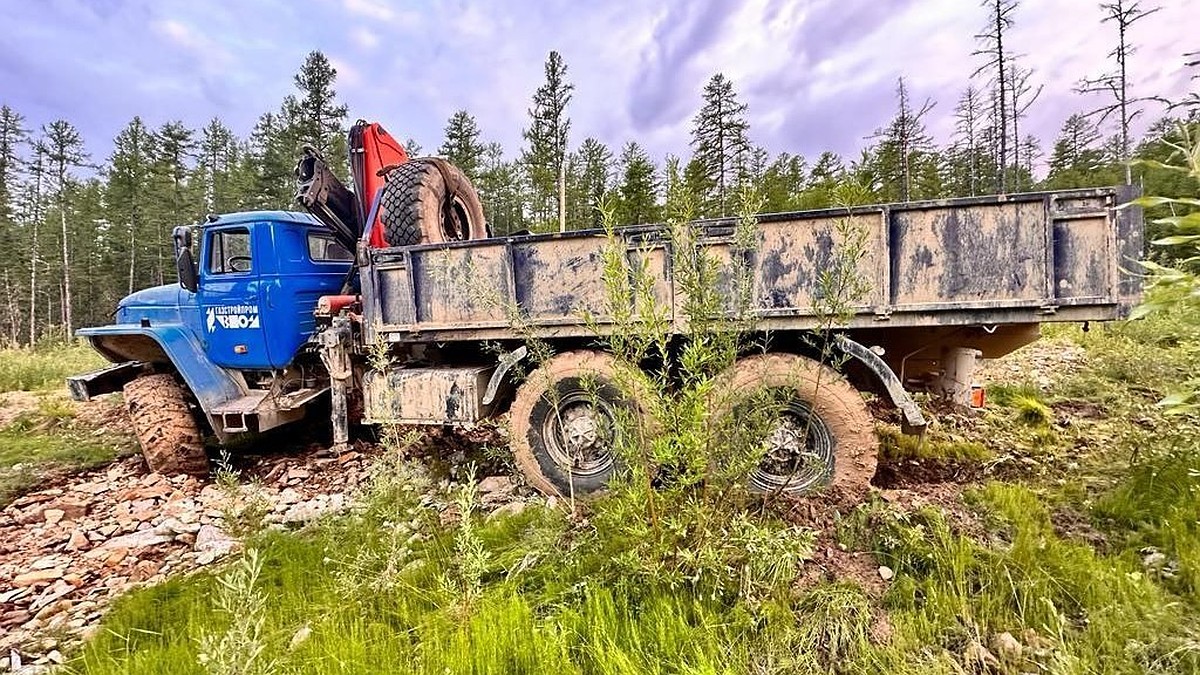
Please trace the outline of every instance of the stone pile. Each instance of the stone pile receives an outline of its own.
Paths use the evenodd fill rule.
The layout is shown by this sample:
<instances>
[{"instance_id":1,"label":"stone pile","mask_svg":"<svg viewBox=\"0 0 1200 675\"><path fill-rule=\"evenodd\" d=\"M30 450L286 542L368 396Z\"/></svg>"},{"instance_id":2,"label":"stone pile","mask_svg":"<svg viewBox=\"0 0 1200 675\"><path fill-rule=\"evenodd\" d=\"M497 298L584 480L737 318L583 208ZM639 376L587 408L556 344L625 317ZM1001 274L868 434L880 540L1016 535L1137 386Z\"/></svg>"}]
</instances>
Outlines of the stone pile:
<instances>
[{"instance_id":1,"label":"stone pile","mask_svg":"<svg viewBox=\"0 0 1200 675\"><path fill-rule=\"evenodd\" d=\"M303 456L260 459L242 472L253 479L253 487L224 487L192 477L147 473L141 458L130 458L24 495L0 511L0 672L18 664L28 673L29 664L59 663L76 642L90 635L111 600L134 586L157 583L169 576L212 564L240 547L226 520L234 514L239 494L250 489L266 511L264 521L277 527L293 527L348 506L347 494L367 478L369 457L354 450L337 457Z\"/></svg>"}]
</instances>

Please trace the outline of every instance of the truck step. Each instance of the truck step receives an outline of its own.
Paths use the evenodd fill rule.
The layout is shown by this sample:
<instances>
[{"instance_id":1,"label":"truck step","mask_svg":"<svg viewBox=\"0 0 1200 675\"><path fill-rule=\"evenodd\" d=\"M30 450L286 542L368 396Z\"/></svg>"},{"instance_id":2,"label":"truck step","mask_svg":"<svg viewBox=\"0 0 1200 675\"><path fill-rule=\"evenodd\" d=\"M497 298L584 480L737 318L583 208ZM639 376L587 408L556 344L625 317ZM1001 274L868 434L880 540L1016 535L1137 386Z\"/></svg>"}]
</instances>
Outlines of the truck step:
<instances>
[{"instance_id":1,"label":"truck step","mask_svg":"<svg viewBox=\"0 0 1200 675\"><path fill-rule=\"evenodd\" d=\"M211 413L214 423L220 423L223 433L244 433L250 431L246 418L255 414L258 407L265 399L269 392L265 390L258 390L227 402L214 409Z\"/></svg>"}]
</instances>

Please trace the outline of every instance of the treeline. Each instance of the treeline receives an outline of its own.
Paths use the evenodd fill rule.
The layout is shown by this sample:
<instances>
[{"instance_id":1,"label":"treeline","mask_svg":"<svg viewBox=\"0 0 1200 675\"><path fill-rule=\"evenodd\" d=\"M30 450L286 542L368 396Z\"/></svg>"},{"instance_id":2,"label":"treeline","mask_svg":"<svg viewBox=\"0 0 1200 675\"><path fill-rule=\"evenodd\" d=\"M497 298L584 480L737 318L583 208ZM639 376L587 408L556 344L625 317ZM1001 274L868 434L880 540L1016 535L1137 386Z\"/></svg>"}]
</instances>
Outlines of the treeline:
<instances>
[{"instance_id":1,"label":"treeline","mask_svg":"<svg viewBox=\"0 0 1200 675\"><path fill-rule=\"evenodd\" d=\"M1102 3L1095 19L1113 34L1112 72L1079 80L1078 92L1103 92L1103 103L1070 116L1048 148L1024 126L1042 91L1035 74L1007 49L1015 23L1017 0L983 0L977 52L979 68L949 113L913 94L904 77L896 82L895 110L851 159L826 151L812 159L788 152L774 154L754 142L746 108L730 79L717 72L704 87L693 122L689 156L655 159L635 139L613 148L591 136L576 142L571 133L570 107L574 86L560 53L551 52L545 64L545 82L533 94L521 149L513 154L486 138L470 111L460 109L448 118L441 143L427 151L447 157L472 178L483 198L488 219L497 234L597 227L607 213L618 225L658 221L666 180L682 180L700 217L734 213L745 187L757 191L767 212L819 208L849 203L917 200L1030 190L1140 183L1149 194L1196 194L1190 177L1129 160L1166 161L1175 152L1184 129L1197 124L1196 105L1170 108L1139 140L1129 130L1151 96L1135 92L1126 78L1132 26L1155 10L1124 0ZM199 130L173 120L153 129L137 116L116 136L106 156L89 156L79 132L68 120L53 120L34 130L17 109L0 106L0 260L0 341L18 344L68 336L75 327L104 323L121 296L139 288L174 280L169 237L172 225L201 221L206 214L253 209L293 208L293 167L301 144L314 145L345 172L348 108L336 97L336 70L321 52L312 52L293 79L297 91L259 119L248 137L242 138L216 117ZM953 115L953 134L947 139L933 139L926 126L934 114ZM408 138L409 153L422 154L421 145Z\"/></svg>"}]
</instances>

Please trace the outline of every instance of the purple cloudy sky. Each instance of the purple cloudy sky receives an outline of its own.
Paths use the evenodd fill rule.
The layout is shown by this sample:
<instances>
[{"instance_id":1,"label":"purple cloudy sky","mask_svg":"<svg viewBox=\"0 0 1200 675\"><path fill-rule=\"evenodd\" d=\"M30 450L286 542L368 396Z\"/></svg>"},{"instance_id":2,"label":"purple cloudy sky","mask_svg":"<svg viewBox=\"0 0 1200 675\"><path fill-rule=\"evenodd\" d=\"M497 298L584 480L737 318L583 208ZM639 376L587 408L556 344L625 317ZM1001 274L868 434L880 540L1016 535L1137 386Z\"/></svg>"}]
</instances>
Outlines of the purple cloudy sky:
<instances>
[{"instance_id":1,"label":"purple cloudy sky","mask_svg":"<svg viewBox=\"0 0 1200 675\"><path fill-rule=\"evenodd\" d=\"M930 131L944 139L956 98L980 60L970 55L986 14L975 0L678 0L657 3L568 0L471 1L455 0L247 0L240 2L153 0L0 0L0 100L25 114L31 126L62 116L80 126L94 155L107 154L110 140L135 113L154 125L177 118L195 127L218 115L244 136L262 111L275 109L292 87L291 77L309 50L322 49L339 68L339 92L354 116L381 120L397 137L413 136L430 151L440 142L444 121L458 107L476 114L486 138L501 141L511 156L518 145L531 93L541 83L543 58L550 49L562 51L577 89L571 108L573 144L592 134L615 147L632 138L643 142L656 156L687 151L688 133L704 82L717 70L731 77L749 109L752 140L773 150L814 154L826 148L854 156L866 137L892 114L895 77L905 75L916 98L931 97L938 102L929 119ZM1026 0L1016 14L1010 42L1046 89L1026 124L1048 147L1063 118L1095 103L1070 91L1077 79L1105 71L1114 27L1101 24L1097 0ZM1200 47L1187 33L1200 11L1200 0L1158 0L1163 9L1135 26L1134 39L1145 42L1133 60L1131 76L1139 93L1178 96L1191 87L1181 54Z\"/></svg>"}]
</instances>

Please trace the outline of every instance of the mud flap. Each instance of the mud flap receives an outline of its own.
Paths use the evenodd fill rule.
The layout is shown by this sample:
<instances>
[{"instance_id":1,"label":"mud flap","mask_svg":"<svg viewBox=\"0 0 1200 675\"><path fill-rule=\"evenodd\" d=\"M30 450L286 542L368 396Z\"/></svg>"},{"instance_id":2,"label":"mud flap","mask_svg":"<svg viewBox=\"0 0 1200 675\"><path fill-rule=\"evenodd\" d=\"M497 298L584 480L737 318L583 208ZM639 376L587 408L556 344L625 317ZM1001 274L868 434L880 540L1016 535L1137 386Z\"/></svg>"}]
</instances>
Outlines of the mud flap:
<instances>
[{"instance_id":1,"label":"mud flap","mask_svg":"<svg viewBox=\"0 0 1200 675\"><path fill-rule=\"evenodd\" d=\"M835 346L844 353L854 358L864 365L877 379L882 386L890 402L902 413L902 431L909 435L920 435L924 433L927 423L915 401L911 398L894 372L879 356L861 344L850 339L843 335L837 335L834 339Z\"/></svg>"}]
</instances>

